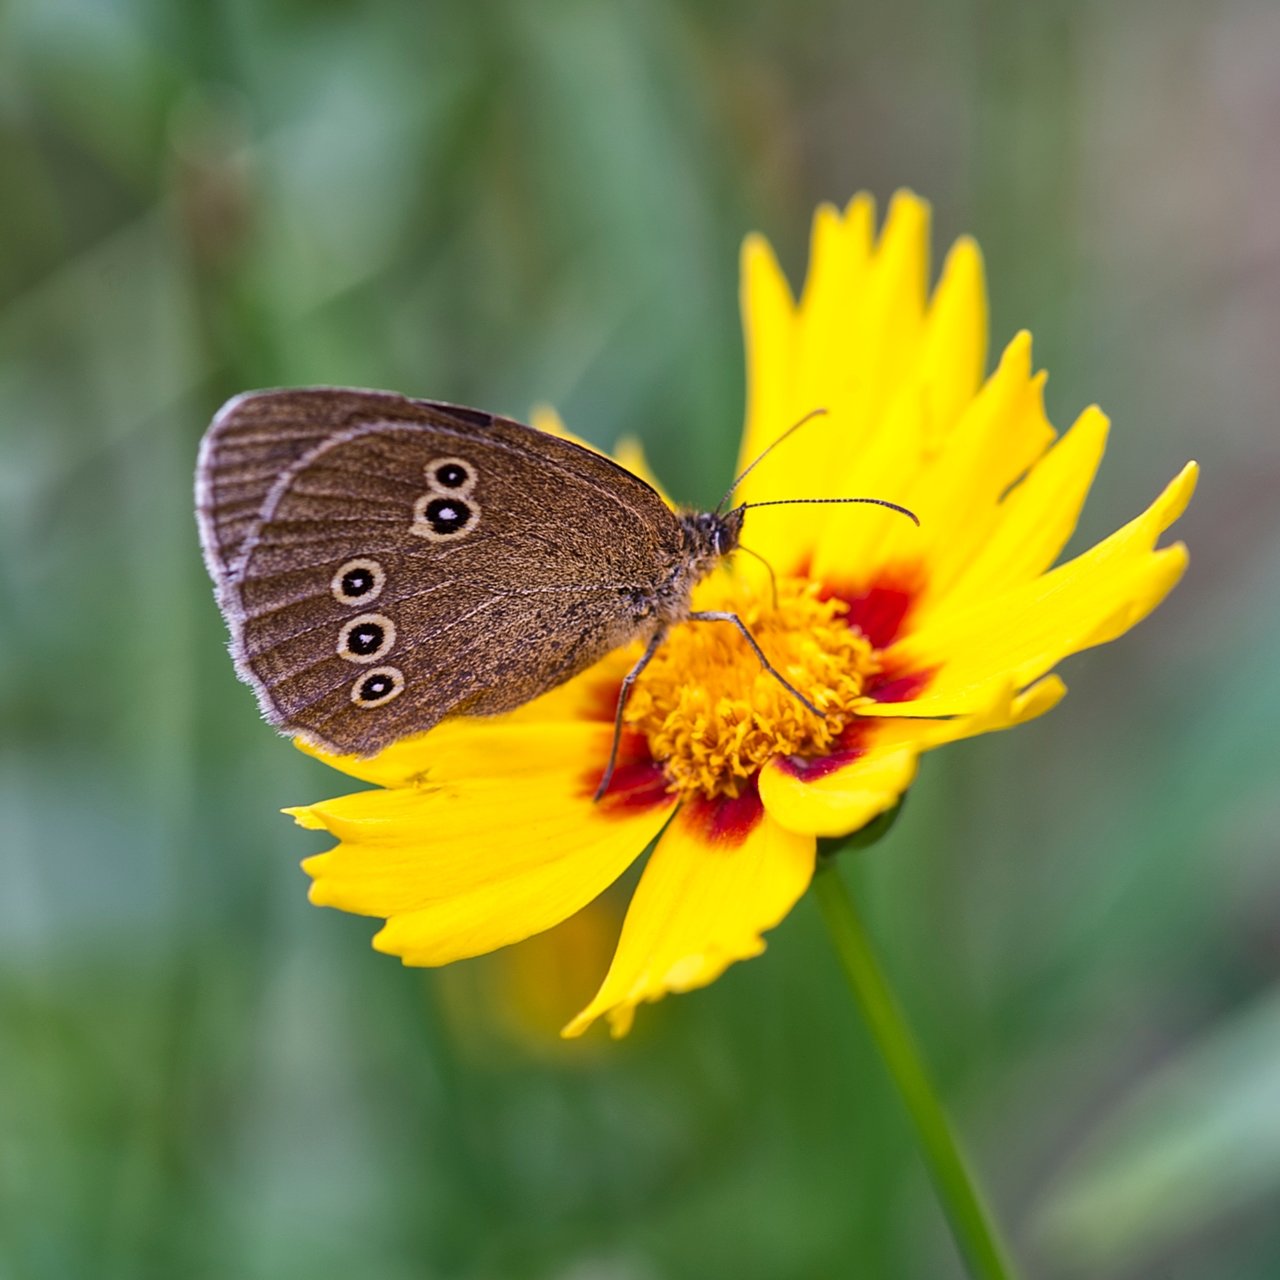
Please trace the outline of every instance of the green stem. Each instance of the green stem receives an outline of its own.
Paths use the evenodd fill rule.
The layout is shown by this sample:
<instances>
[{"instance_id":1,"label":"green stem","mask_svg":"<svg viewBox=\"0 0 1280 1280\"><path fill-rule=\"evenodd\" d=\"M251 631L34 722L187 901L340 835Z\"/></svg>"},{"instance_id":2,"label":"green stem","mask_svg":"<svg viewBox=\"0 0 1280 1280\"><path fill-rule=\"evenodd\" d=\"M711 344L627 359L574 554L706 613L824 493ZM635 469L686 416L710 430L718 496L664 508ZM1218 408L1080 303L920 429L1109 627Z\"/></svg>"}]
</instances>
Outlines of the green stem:
<instances>
[{"instance_id":1,"label":"green stem","mask_svg":"<svg viewBox=\"0 0 1280 1280\"><path fill-rule=\"evenodd\" d=\"M829 857L823 857L814 884L815 894L847 979L882 1058L913 1121L925 1160L959 1247L972 1276L986 1280L1012 1280L1015 1274L1004 1246L927 1073L908 1026L877 961L853 899Z\"/></svg>"}]
</instances>

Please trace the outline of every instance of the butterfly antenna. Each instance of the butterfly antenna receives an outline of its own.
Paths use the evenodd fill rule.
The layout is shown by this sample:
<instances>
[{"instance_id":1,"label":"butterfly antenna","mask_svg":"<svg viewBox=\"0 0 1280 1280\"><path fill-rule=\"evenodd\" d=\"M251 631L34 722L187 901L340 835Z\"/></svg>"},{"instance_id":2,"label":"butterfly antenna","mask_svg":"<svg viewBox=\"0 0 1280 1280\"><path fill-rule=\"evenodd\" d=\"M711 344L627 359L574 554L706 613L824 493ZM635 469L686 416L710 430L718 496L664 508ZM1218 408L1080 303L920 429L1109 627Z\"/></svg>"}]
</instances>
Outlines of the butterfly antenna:
<instances>
[{"instance_id":1,"label":"butterfly antenna","mask_svg":"<svg viewBox=\"0 0 1280 1280\"><path fill-rule=\"evenodd\" d=\"M830 498L799 498L772 500L744 504L741 509L745 510L761 507L780 505L807 504L835 504L856 503L878 505L896 512L907 517L918 527L921 523L917 515L906 507L884 499L869 497L834 497Z\"/></svg>"},{"instance_id":2,"label":"butterfly antenna","mask_svg":"<svg viewBox=\"0 0 1280 1280\"><path fill-rule=\"evenodd\" d=\"M729 500L745 479L765 457L786 440L801 427L816 417L823 416L829 411L825 408L815 408L807 413L775 439L749 463L747 467L737 476L715 510L716 515L722 513Z\"/></svg>"}]
</instances>

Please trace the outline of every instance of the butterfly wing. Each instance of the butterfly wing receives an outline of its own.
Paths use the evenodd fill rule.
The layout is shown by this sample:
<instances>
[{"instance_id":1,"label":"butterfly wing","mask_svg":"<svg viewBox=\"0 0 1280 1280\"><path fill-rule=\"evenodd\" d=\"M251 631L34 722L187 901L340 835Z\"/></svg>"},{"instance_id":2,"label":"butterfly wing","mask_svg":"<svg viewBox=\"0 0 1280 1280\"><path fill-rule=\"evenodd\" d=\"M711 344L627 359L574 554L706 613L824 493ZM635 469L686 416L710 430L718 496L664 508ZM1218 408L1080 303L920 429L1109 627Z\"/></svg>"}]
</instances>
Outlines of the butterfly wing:
<instances>
[{"instance_id":1,"label":"butterfly wing","mask_svg":"<svg viewBox=\"0 0 1280 1280\"><path fill-rule=\"evenodd\" d=\"M682 537L677 519L647 484L602 456L520 424L480 412L377 392L313 389L249 394L232 401L216 418L201 449L196 502L205 555L230 627L238 671L255 689L268 720L337 751L369 755L452 714L509 710L564 681L644 629L645 602L681 561Z\"/></svg>"}]
</instances>

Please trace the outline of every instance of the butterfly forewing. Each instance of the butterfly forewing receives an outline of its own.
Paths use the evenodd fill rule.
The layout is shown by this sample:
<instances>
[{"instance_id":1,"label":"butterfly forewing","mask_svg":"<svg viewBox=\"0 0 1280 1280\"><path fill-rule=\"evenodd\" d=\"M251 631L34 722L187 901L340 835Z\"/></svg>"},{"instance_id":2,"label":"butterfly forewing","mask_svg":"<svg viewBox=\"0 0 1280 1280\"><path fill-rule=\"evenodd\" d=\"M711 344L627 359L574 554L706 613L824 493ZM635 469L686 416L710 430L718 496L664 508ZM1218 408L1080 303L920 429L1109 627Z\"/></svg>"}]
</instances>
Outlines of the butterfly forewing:
<instances>
[{"instance_id":1,"label":"butterfly forewing","mask_svg":"<svg viewBox=\"0 0 1280 1280\"><path fill-rule=\"evenodd\" d=\"M382 393L315 390L261 393L236 400L216 419L201 454L201 531L242 676L255 687L268 719L337 750L366 755L455 713L491 713L519 705L581 670L637 633L635 600L652 594L683 554L679 522L649 486L595 453L505 419ZM256 495L259 504L251 520L242 511Z\"/></svg>"}]
</instances>

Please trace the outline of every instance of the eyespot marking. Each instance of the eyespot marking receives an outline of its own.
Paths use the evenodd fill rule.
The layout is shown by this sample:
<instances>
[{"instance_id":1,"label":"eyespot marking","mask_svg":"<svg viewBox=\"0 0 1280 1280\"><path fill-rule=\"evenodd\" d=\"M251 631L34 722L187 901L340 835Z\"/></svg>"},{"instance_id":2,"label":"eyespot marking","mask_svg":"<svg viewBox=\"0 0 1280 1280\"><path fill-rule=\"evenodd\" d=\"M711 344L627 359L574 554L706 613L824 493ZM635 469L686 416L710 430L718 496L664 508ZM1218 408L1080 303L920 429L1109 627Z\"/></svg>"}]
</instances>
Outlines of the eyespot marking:
<instances>
[{"instance_id":1,"label":"eyespot marking","mask_svg":"<svg viewBox=\"0 0 1280 1280\"><path fill-rule=\"evenodd\" d=\"M351 605L371 602L381 594L386 580L385 571L376 560L365 558L354 558L342 564L335 573L331 581L331 593L340 604Z\"/></svg>"},{"instance_id":2,"label":"eyespot marking","mask_svg":"<svg viewBox=\"0 0 1280 1280\"><path fill-rule=\"evenodd\" d=\"M352 618L341 627L337 647L338 656L355 663L371 663L384 656L395 645L396 631L394 623L383 614L368 613Z\"/></svg>"},{"instance_id":3,"label":"eyespot marking","mask_svg":"<svg viewBox=\"0 0 1280 1280\"><path fill-rule=\"evenodd\" d=\"M440 495L457 494L464 497L469 495L474 487L477 479L474 467L464 458L452 456L433 459L425 469L427 483L432 492Z\"/></svg>"},{"instance_id":4,"label":"eyespot marking","mask_svg":"<svg viewBox=\"0 0 1280 1280\"><path fill-rule=\"evenodd\" d=\"M430 493L418 498L414 510L414 519L409 532L430 540L444 540L457 539L472 530L479 523L480 511L476 502L450 494Z\"/></svg>"},{"instance_id":5,"label":"eyespot marking","mask_svg":"<svg viewBox=\"0 0 1280 1280\"><path fill-rule=\"evenodd\" d=\"M362 675L351 687L351 699L357 706L368 709L384 705L402 692L405 684L404 676L399 669L389 666L374 669Z\"/></svg>"}]
</instances>

